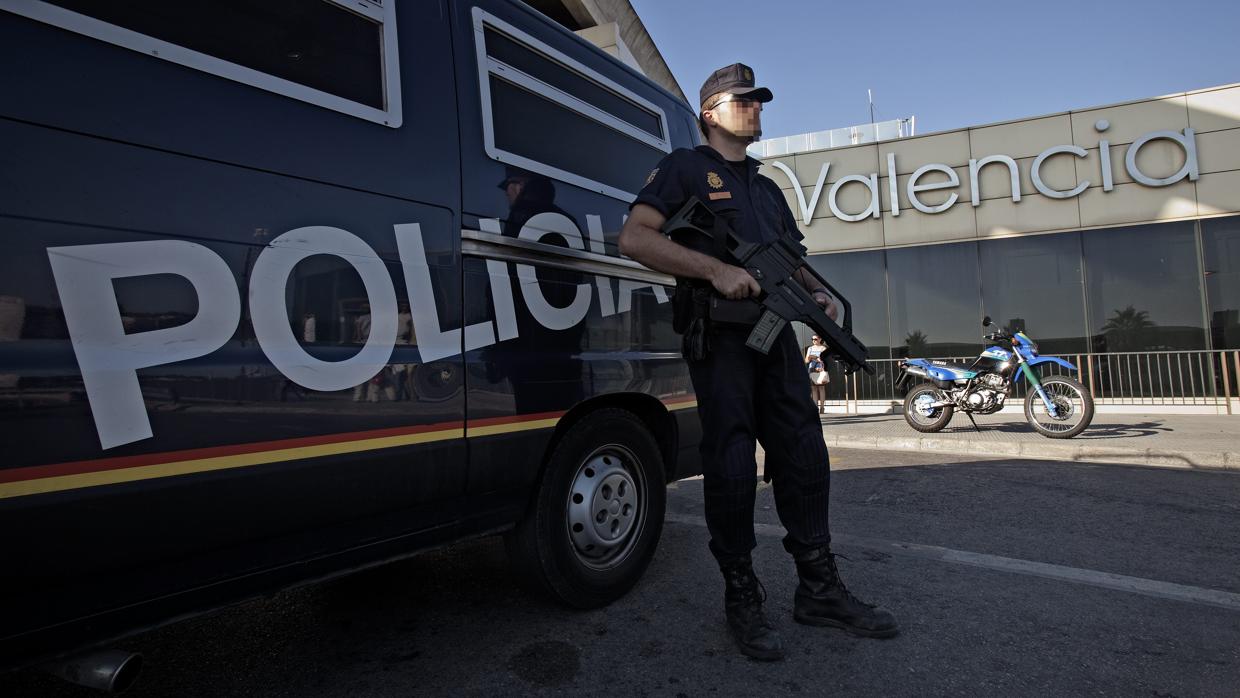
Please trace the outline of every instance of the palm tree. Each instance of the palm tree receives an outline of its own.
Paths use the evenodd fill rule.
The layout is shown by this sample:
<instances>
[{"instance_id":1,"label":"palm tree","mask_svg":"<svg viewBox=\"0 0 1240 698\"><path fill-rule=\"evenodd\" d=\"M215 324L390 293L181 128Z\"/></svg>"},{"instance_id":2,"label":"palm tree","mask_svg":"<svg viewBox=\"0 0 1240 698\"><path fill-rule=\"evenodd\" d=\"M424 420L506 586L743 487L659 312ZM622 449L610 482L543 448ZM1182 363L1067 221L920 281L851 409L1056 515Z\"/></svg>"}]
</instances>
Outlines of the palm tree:
<instances>
[{"instance_id":1,"label":"palm tree","mask_svg":"<svg viewBox=\"0 0 1240 698\"><path fill-rule=\"evenodd\" d=\"M905 336L905 343L908 348L908 356L911 357L925 356L928 351L929 342L928 341L928 336L919 330L915 330Z\"/></svg>"},{"instance_id":2,"label":"palm tree","mask_svg":"<svg viewBox=\"0 0 1240 698\"><path fill-rule=\"evenodd\" d=\"M1109 348L1114 351L1131 351L1140 349L1145 346L1144 336L1147 330L1157 325L1149 319L1149 312L1144 310L1137 311L1134 306L1130 305L1122 310L1115 309L1113 316L1102 326L1101 330L1103 334L1107 335Z\"/></svg>"}]
</instances>

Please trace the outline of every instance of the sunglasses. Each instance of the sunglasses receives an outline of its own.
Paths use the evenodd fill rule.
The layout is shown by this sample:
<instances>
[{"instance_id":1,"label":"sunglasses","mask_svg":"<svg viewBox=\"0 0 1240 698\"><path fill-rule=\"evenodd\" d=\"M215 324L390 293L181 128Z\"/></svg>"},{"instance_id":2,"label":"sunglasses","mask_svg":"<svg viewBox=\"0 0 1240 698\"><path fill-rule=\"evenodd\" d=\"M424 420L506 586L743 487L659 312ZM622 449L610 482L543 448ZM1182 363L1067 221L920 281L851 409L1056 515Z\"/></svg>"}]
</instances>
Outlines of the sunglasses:
<instances>
[{"instance_id":1,"label":"sunglasses","mask_svg":"<svg viewBox=\"0 0 1240 698\"><path fill-rule=\"evenodd\" d=\"M728 95L718 100L702 111L712 110L722 104L730 102L742 106L748 106L757 105L760 111L762 107L762 101L744 97L737 97L732 95Z\"/></svg>"}]
</instances>

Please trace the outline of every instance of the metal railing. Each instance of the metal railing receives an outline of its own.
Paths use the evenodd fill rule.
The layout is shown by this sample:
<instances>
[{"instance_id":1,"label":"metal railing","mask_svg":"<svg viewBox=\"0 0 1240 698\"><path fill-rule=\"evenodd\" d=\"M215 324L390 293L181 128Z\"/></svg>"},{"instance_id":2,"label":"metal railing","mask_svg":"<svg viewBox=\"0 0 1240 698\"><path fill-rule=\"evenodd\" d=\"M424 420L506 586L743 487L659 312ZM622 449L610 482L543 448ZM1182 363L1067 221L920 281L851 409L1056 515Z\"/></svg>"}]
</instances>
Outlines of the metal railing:
<instances>
[{"instance_id":1,"label":"metal railing","mask_svg":"<svg viewBox=\"0 0 1240 698\"><path fill-rule=\"evenodd\" d=\"M1099 405L1139 405L1158 406L1191 405L1224 408L1227 414L1234 414L1233 401L1240 397L1240 350L1211 351L1201 350L1140 352L1092 353L1055 355L1075 365L1078 369L1073 371L1053 362L1037 366L1040 376L1067 375L1076 379L1088 388ZM900 376L899 364L903 359L880 359L869 362L877 369L872 376L862 372L844 375L840 364L832 364L829 370L831 378L827 394L829 404L850 409L854 405L895 402L902 401L907 390L917 379L912 377L901 389L895 385ZM1023 380L1016 383L1008 400L1009 405L1025 397L1027 383ZM970 366L977 356L932 358Z\"/></svg>"}]
</instances>

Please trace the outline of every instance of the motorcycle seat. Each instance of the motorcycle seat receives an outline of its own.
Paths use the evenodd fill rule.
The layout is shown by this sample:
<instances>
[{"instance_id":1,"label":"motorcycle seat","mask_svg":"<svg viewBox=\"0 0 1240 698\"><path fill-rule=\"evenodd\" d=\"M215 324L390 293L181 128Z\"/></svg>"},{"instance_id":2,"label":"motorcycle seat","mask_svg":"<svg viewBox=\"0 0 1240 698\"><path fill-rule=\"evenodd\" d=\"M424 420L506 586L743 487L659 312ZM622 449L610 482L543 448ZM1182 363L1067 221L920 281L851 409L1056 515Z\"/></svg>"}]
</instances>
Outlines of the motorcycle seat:
<instances>
[{"instance_id":1,"label":"motorcycle seat","mask_svg":"<svg viewBox=\"0 0 1240 698\"><path fill-rule=\"evenodd\" d=\"M961 374L974 372L969 366L964 364L939 361L928 361L928 366L936 368L950 370Z\"/></svg>"},{"instance_id":2,"label":"motorcycle seat","mask_svg":"<svg viewBox=\"0 0 1240 698\"><path fill-rule=\"evenodd\" d=\"M976 376L977 372L963 364L953 363L945 361L922 359L910 359L906 362L911 366L917 366L923 368L931 378L942 380L950 380L969 379Z\"/></svg>"}]
</instances>

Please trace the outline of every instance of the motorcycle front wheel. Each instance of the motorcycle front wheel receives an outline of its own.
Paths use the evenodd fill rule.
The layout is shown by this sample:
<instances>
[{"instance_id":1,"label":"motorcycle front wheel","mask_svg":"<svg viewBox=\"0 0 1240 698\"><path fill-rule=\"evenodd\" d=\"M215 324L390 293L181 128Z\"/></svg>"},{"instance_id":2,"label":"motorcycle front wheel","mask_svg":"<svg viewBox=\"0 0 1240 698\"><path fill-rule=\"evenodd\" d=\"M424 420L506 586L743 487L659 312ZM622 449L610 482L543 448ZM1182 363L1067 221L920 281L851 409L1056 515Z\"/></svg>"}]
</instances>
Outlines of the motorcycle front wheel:
<instances>
[{"instance_id":1,"label":"motorcycle front wheel","mask_svg":"<svg viewBox=\"0 0 1240 698\"><path fill-rule=\"evenodd\" d=\"M911 427L920 432L929 433L937 432L943 429L951 419L954 409L952 405L938 406L931 406L935 403L945 401L946 397L943 391L932 383L926 382L915 386L909 391L905 398L903 411L905 420Z\"/></svg>"},{"instance_id":2,"label":"motorcycle front wheel","mask_svg":"<svg viewBox=\"0 0 1240 698\"><path fill-rule=\"evenodd\" d=\"M1025 417L1031 426L1039 433L1049 438L1062 439L1074 437L1083 431L1091 422L1094 415L1094 404L1091 394L1081 383L1071 378L1060 376L1054 376L1041 380L1042 387L1047 397L1055 407L1055 415L1050 414L1046 404L1036 390L1031 389L1025 397L1024 408Z\"/></svg>"}]
</instances>

